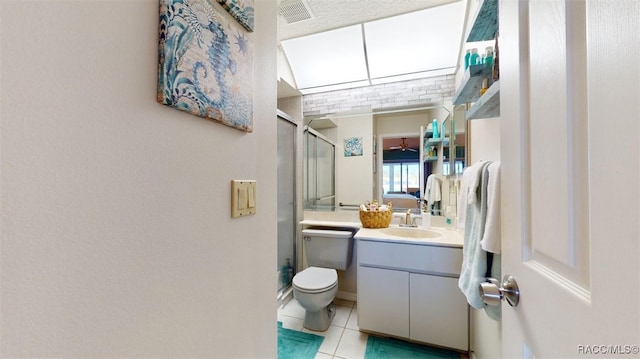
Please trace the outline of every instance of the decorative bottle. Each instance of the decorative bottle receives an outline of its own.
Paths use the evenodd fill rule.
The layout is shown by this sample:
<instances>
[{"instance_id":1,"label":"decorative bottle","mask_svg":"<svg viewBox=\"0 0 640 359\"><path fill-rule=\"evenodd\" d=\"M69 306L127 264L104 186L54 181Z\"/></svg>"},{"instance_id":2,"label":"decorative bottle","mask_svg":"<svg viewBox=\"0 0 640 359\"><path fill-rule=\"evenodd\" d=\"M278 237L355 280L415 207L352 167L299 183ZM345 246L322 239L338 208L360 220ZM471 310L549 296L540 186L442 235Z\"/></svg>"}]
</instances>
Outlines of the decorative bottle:
<instances>
[{"instance_id":1,"label":"decorative bottle","mask_svg":"<svg viewBox=\"0 0 640 359\"><path fill-rule=\"evenodd\" d=\"M432 123L433 137L433 138L437 138L441 137L439 135L438 124L437 119L433 119Z\"/></svg>"},{"instance_id":2,"label":"decorative bottle","mask_svg":"<svg viewBox=\"0 0 640 359\"><path fill-rule=\"evenodd\" d=\"M465 63L465 70L469 68L470 64L471 49L467 49L466 52L464 59Z\"/></svg>"},{"instance_id":3,"label":"decorative bottle","mask_svg":"<svg viewBox=\"0 0 640 359\"><path fill-rule=\"evenodd\" d=\"M489 47L486 47L485 51L484 64L492 67L493 65L493 49L490 45Z\"/></svg>"},{"instance_id":4,"label":"decorative bottle","mask_svg":"<svg viewBox=\"0 0 640 359\"><path fill-rule=\"evenodd\" d=\"M470 65L476 65L480 63L479 59L480 59L477 48L473 48L471 51L470 60Z\"/></svg>"}]
</instances>

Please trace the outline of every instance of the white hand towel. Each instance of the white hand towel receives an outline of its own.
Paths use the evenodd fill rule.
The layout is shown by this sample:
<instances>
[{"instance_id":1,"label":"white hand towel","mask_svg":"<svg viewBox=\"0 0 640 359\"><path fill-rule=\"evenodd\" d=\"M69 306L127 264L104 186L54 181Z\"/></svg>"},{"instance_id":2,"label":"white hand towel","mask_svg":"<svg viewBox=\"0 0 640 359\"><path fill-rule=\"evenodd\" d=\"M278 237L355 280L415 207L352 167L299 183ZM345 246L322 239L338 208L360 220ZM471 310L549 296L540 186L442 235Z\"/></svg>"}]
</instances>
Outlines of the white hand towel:
<instances>
[{"instance_id":1,"label":"white hand towel","mask_svg":"<svg viewBox=\"0 0 640 359\"><path fill-rule=\"evenodd\" d=\"M465 228L467 201L468 182L469 176L465 174L469 168L468 166L463 172L458 186L457 193L457 226L460 230Z\"/></svg>"},{"instance_id":2,"label":"white hand towel","mask_svg":"<svg viewBox=\"0 0 640 359\"><path fill-rule=\"evenodd\" d=\"M475 204L477 200L477 191L480 181L483 166L487 162L481 161L473 165L464 169L460 184L457 200L457 224L458 228L463 229L465 228L467 204Z\"/></svg>"},{"instance_id":3,"label":"white hand towel","mask_svg":"<svg viewBox=\"0 0 640 359\"><path fill-rule=\"evenodd\" d=\"M479 161L471 167L469 173L467 199L467 204L472 204L476 203L477 199L477 192L480 182L482 175L482 169L487 163L483 161Z\"/></svg>"},{"instance_id":4,"label":"white hand towel","mask_svg":"<svg viewBox=\"0 0 640 359\"><path fill-rule=\"evenodd\" d=\"M441 188L440 183L435 174L430 174L427 179L427 183L425 189L426 194L426 198L429 204L432 204L437 201L441 201L442 197L441 192Z\"/></svg>"},{"instance_id":5,"label":"white hand towel","mask_svg":"<svg viewBox=\"0 0 640 359\"><path fill-rule=\"evenodd\" d=\"M481 245L483 250L497 254L501 254L501 224L500 220L501 216L500 181L500 162L493 162L488 167L488 175L489 175L487 187L487 212L485 228L483 237L481 241Z\"/></svg>"}]
</instances>

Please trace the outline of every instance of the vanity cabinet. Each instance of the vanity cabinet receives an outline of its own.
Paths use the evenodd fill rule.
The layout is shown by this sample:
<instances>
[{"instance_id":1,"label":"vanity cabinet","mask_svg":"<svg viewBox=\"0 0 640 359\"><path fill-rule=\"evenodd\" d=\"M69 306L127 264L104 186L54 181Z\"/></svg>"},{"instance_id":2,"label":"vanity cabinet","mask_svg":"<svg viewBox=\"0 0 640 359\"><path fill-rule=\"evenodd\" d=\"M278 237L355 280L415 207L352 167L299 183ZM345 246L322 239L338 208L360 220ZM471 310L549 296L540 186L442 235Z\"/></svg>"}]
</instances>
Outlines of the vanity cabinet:
<instances>
[{"instance_id":1,"label":"vanity cabinet","mask_svg":"<svg viewBox=\"0 0 640 359\"><path fill-rule=\"evenodd\" d=\"M468 351L468 306L465 298L458 288L458 278L410 273L409 281L410 323L410 339Z\"/></svg>"},{"instance_id":2,"label":"vanity cabinet","mask_svg":"<svg viewBox=\"0 0 640 359\"><path fill-rule=\"evenodd\" d=\"M462 261L462 248L438 245L392 242L360 238L358 242L358 289L358 325L361 330L374 332L460 350L468 352L469 310L465 297L458 288L457 283Z\"/></svg>"},{"instance_id":3,"label":"vanity cabinet","mask_svg":"<svg viewBox=\"0 0 640 359\"><path fill-rule=\"evenodd\" d=\"M409 273L404 271L383 269L374 267L358 266L358 277L358 324L359 328L406 338L409 338Z\"/></svg>"}]
</instances>

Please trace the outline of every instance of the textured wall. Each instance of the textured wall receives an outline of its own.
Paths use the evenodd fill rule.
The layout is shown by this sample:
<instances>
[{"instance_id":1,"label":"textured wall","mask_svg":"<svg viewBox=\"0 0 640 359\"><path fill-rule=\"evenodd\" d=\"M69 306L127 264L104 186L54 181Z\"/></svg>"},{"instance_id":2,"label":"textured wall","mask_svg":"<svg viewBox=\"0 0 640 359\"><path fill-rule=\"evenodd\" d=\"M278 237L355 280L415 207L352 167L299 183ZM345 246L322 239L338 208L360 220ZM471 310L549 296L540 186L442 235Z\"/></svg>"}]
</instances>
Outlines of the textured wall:
<instances>
[{"instance_id":1,"label":"textured wall","mask_svg":"<svg viewBox=\"0 0 640 359\"><path fill-rule=\"evenodd\" d=\"M1 39L1 99L0 146L1 286L0 357L276 357L276 192L269 189L276 188L276 1L256 0L255 63L261 66L254 79L254 131L251 135L156 103L158 0L118 1L0 1ZM230 219L230 179L257 179L257 214L246 218Z\"/></svg>"},{"instance_id":2,"label":"textured wall","mask_svg":"<svg viewBox=\"0 0 640 359\"><path fill-rule=\"evenodd\" d=\"M414 80L398 82L359 88L304 95L304 116L312 116L357 111L366 111L390 109L400 107L417 107L437 102L451 101L455 90L455 75L446 75Z\"/></svg>"}]
</instances>

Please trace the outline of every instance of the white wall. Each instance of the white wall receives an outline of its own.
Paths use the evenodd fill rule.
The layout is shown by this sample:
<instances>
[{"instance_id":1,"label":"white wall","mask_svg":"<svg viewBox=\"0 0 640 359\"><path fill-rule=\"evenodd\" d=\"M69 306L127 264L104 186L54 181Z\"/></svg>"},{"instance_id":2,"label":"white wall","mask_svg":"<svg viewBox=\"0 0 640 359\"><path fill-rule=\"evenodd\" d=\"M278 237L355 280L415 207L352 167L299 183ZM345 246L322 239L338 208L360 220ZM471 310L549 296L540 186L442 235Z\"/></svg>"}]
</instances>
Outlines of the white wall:
<instances>
[{"instance_id":1,"label":"white wall","mask_svg":"<svg viewBox=\"0 0 640 359\"><path fill-rule=\"evenodd\" d=\"M276 357L276 193L270 189L276 188L276 0L256 0L255 62L254 99L254 133L248 134L156 103L158 47L158 1L0 1L1 39L1 184L0 193L2 282L1 286L0 357ZM236 219L229 218L230 179L257 179L257 215Z\"/></svg>"},{"instance_id":2,"label":"white wall","mask_svg":"<svg viewBox=\"0 0 640 359\"><path fill-rule=\"evenodd\" d=\"M469 120L469 166L481 160L485 160L500 161L500 118L491 118L489 119L483 119Z\"/></svg>"},{"instance_id":3,"label":"white wall","mask_svg":"<svg viewBox=\"0 0 640 359\"><path fill-rule=\"evenodd\" d=\"M336 154L336 204L341 202L347 204L360 204L373 199L373 135L372 114L361 115L338 118L333 120L337 123ZM351 137L362 137L363 145L363 156L347 157L344 156L344 139Z\"/></svg>"},{"instance_id":4,"label":"white wall","mask_svg":"<svg viewBox=\"0 0 640 359\"><path fill-rule=\"evenodd\" d=\"M381 114L375 116L376 126L376 131L378 136L382 136L390 134L399 134L410 133L416 136L420 136L420 126L425 126L433 120L433 111L422 110L420 111L402 112Z\"/></svg>"},{"instance_id":5,"label":"white wall","mask_svg":"<svg viewBox=\"0 0 640 359\"><path fill-rule=\"evenodd\" d=\"M289 65L288 60L284 52L280 46L277 46L277 78L285 81L293 87L298 88L296 83L295 78Z\"/></svg>"}]
</instances>

